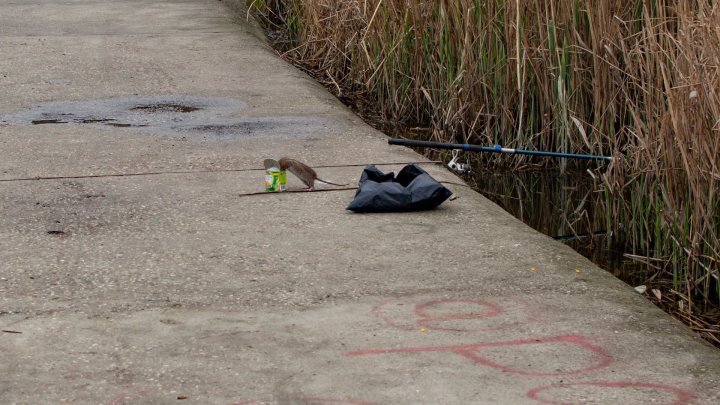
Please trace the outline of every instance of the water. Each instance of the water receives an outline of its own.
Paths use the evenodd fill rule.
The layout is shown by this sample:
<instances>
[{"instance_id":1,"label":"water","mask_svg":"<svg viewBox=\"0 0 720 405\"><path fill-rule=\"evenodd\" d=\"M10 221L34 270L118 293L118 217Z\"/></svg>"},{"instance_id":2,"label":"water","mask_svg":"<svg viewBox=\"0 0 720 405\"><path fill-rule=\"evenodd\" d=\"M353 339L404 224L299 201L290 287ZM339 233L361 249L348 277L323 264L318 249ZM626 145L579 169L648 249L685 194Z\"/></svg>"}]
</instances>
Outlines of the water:
<instances>
[{"instance_id":1,"label":"water","mask_svg":"<svg viewBox=\"0 0 720 405\"><path fill-rule=\"evenodd\" d=\"M320 117L306 116L281 116L247 117L238 116L247 106L246 102L232 98L218 97L206 97L187 95L140 95L83 101L56 101L39 104L13 114L0 116L0 122L12 125L90 125L97 128L122 128L140 133L165 135L200 141L231 141L253 137L311 138L323 133L327 133L332 123Z\"/></svg>"},{"instance_id":2,"label":"water","mask_svg":"<svg viewBox=\"0 0 720 405\"><path fill-rule=\"evenodd\" d=\"M529 170L517 171L477 169L471 174L465 176L465 180L476 190L499 205L508 212L536 230L568 245L598 265L632 286L642 285L655 274L652 268L648 269L646 265L626 257L621 250L610 248L611 242L617 238L617 230L606 229L603 190L589 173L581 171L562 173L558 170ZM597 172L603 167L593 166Z\"/></svg>"}]
</instances>

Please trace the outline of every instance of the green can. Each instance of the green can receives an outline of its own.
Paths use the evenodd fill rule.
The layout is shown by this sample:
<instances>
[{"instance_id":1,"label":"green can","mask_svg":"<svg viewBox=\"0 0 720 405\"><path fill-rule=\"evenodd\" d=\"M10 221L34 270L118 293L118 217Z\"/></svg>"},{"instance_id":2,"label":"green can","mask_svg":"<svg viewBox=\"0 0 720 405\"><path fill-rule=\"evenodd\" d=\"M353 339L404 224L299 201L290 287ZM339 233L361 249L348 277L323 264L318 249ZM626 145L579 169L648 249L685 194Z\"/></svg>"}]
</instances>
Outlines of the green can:
<instances>
[{"instance_id":1,"label":"green can","mask_svg":"<svg viewBox=\"0 0 720 405\"><path fill-rule=\"evenodd\" d=\"M266 169L265 180L265 186L267 192L281 192L286 190L286 172L274 167L270 167L272 168Z\"/></svg>"}]
</instances>

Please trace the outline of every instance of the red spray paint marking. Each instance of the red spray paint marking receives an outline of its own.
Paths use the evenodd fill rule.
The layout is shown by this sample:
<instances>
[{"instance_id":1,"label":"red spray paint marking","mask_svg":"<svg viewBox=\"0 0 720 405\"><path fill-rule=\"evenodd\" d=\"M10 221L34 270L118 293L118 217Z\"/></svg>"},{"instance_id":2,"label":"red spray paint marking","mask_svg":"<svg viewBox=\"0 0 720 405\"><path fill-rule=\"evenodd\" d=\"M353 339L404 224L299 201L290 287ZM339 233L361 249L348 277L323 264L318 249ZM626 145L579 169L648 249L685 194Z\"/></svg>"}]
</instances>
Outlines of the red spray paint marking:
<instances>
[{"instance_id":1,"label":"red spray paint marking","mask_svg":"<svg viewBox=\"0 0 720 405\"><path fill-rule=\"evenodd\" d=\"M443 299L418 303L414 307L413 313L417 319L415 323L420 326L430 330L440 331L461 332L473 332L488 331L504 329L524 323L521 321L512 321L493 326L481 327L443 327L439 325L445 322L450 322L475 321L499 317L507 312L502 306L488 301L480 300L456 299ZM428 313L433 310L437 310L443 306L450 304L467 304L485 307L486 310L480 312L452 313L440 315L432 315ZM414 326L397 324L394 320L384 312L393 301L387 301L376 305L371 312L389 326L403 330L415 330ZM531 314L528 314L526 319L530 319ZM526 307L526 304L522 303L520 304ZM523 310L528 311L525 307Z\"/></svg>"},{"instance_id":2,"label":"red spray paint marking","mask_svg":"<svg viewBox=\"0 0 720 405\"><path fill-rule=\"evenodd\" d=\"M647 383L627 382L582 382L584 383L562 384L558 384L534 388L527 393L528 397L536 401L547 404L560 405L568 405L569 403L542 398L538 395L542 392L556 388L563 388L579 386L595 386L605 388L616 388L620 389L629 388L640 388L651 389L659 391L663 391L675 395L675 399L667 405L682 405L690 403L694 397L694 395L683 389L667 385Z\"/></svg>"},{"instance_id":3,"label":"red spray paint marking","mask_svg":"<svg viewBox=\"0 0 720 405\"><path fill-rule=\"evenodd\" d=\"M446 300L438 300L417 304L415 307L415 313L418 318L418 324L427 328L427 329L444 330L452 331L453 329L440 328L431 326L436 322L456 320L461 320L482 319L495 317L501 315L504 311L502 307L496 304L485 301L477 300L444 299ZM430 309L452 303L464 303L488 307L488 310L481 312L447 314L442 316L431 316L426 312Z\"/></svg>"},{"instance_id":4,"label":"red spray paint marking","mask_svg":"<svg viewBox=\"0 0 720 405\"><path fill-rule=\"evenodd\" d=\"M475 363L487 366L505 372L536 377L547 376L579 374L590 372L607 366L612 362L612 358L600 347L589 342L580 336L570 335L544 338L482 343L461 345L426 347L387 349L372 349L345 353L346 356L352 357L370 355L406 353L449 352L459 355ZM486 348L543 344L553 344L555 343L564 343L575 344L596 355L597 359L594 363L578 370L555 372L541 372L527 371L496 363L477 353Z\"/></svg>"}]
</instances>

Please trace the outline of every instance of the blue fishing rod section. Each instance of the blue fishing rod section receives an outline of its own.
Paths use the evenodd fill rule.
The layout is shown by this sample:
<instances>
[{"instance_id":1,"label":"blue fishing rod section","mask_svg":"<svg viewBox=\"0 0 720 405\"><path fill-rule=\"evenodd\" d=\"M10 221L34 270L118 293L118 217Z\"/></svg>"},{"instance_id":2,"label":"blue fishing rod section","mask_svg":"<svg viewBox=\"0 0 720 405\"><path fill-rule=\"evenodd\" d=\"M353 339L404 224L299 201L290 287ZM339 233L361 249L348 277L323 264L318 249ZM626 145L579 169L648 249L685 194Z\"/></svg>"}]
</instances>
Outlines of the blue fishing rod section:
<instances>
[{"instance_id":1,"label":"blue fishing rod section","mask_svg":"<svg viewBox=\"0 0 720 405\"><path fill-rule=\"evenodd\" d=\"M468 152L478 152L501 153L538 156L549 157L578 159L611 161L614 159L610 156L604 156L566 153L543 151L537 151L516 149L504 148L499 145L489 146L484 146L468 144L457 144L426 141L421 141L392 138L387 141L391 145L397 145L417 147L456 150L460 150Z\"/></svg>"}]
</instances>

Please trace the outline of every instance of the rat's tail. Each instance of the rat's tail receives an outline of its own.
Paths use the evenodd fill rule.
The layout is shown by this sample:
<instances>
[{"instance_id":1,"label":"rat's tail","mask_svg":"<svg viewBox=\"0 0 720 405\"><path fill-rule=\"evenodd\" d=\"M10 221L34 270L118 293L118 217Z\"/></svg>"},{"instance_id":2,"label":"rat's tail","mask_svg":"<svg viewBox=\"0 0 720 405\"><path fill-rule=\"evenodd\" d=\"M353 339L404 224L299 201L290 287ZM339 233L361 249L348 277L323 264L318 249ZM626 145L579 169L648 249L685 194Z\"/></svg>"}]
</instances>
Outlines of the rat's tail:
<instances>
[{"instance_id":1,"label":"rat's tail","mask_svg":"<svg viewBox=\"0 0 720 405\"><path fill-rule=\"evenodd\" d=\"M347 186L350 184L340 184L331 182L317 178L316 181L327 184L338 186L342 187Z\"/></svg>"}]
</instances>

